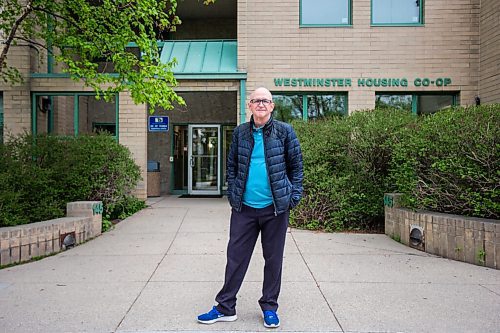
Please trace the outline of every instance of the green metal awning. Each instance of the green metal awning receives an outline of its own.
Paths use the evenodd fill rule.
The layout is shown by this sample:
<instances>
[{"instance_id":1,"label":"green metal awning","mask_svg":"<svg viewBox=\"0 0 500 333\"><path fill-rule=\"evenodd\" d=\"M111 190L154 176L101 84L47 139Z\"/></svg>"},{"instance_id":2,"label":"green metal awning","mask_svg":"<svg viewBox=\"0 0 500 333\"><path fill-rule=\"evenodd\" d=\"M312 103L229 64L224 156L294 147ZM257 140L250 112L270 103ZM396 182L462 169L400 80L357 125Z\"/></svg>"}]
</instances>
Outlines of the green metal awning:
<instances>
[{"instance_id":1,"label":"green metal awning","mask_svg":"<svg viewBox=\"0 0 500 333\"><path fill-rule=\"evenodd\" d=\"M160 61L164 63L171 61L175 58L177 60L177 64L173 69L174 74L177 79L246 79L246 73L237 71L237 41L233 40L194 40L192 41L164 41L161 52Z\"/></svg>"}]
</instances>

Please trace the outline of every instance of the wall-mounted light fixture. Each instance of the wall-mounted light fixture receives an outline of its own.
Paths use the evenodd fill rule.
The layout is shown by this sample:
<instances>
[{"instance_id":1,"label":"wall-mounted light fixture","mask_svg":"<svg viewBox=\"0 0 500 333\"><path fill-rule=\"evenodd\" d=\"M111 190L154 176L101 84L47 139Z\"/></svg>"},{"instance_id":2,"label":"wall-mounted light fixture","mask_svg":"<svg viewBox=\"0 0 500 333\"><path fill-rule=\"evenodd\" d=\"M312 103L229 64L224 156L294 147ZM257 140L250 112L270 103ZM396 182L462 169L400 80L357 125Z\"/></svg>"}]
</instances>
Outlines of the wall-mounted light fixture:
<instances>
[{"instance_id":1,"label":"wall-mounted light fixture","mask_svg":"<svg viewBox=\"0 0 500 333\"><path fill-rule=\"evenodd\" d=\"M43 95L40 99L40 104L39 102L38 108L40 112L45 113L51 110L51 101L50 97L44 96Z\"/></svg>"}]
</instances>

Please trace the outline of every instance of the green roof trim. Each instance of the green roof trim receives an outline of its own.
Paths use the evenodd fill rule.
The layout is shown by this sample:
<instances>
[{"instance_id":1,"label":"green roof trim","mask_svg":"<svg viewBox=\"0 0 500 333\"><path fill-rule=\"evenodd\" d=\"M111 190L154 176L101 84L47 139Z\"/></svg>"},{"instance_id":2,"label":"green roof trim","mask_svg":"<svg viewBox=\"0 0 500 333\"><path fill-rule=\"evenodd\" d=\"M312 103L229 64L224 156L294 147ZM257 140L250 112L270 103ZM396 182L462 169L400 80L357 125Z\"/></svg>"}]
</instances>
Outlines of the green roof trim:
<instances>
[{"instance_id":1,"label":"green roof trim","mask_svg":"<svg viewBox=\"0 0 500 333\"><path fill-rule=\"evenodd\" d=\"M170 40L168 41L158 41L158 45L161 49L160 62L165 63L172 61L175 57L177 61L177 65L173 67L173 72L176 79L201 80L241 80L247 78L247 72L238 72L237 65L237 40ZM66 73L31 73L29 77L36 78L68 78L71 76ZM107 75L113 76L117 76L117 73L107 73ZM134 43L129 43L128 47L134 47Z\"/></svg>"},{"instance_id":2,"label":"green roof trim","mask_svg":"<svg viewBox=\"0 0 500 333\"><path fill-rule=\"evenodd\" d=\"M199 77L225 78L232 79L237 78L241 79L246 78L246 73L237 71L237 40L196 40L186 41L181 40L177 41L162 41L163 46L161 52L160 61L164 63L169 62L176 58L177 64L173 69L175 77L181 79L184 77L192 77L201 76Z\"/></svg>"}]
</instances>

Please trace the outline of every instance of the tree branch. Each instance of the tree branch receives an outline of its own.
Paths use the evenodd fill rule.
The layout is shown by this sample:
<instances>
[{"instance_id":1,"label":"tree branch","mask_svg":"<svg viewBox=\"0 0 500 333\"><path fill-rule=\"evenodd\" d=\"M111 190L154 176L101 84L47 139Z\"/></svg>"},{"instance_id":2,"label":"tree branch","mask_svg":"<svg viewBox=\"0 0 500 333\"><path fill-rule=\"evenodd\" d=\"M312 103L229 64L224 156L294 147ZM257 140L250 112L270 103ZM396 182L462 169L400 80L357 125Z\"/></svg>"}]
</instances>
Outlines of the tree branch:
<instances>
[{"instance_id":1,"label":"tree branch","mask_svg":"<svg viewBox=\"0 0 500 333\"><path fill-rule=\"evenodd\" d=\"M53 52L47 48L47 46L43 44L27 38L18 36L15 36L14 39L17 39L22 40L30 44L31 45L29 46L34 45L38 46L46 50L50 53L53 54Z\"/></svg>"},{"instance_id":2,"label":"tree branch","mask_svg":"<svg viewBox=\"0 0 500 333\"><path fill-rule=\"evenodd\" d=\"M128 2L122 5L118 5L118 10L124 10L124 9L132 7L133 3L132 2Z\"/></svg>"},{"instance_id":3,"label":"tree branch","mask_svg":"<svg viewBox=\"0 0 500 333\"><path fill-rule=\"evenodd\" d=\"M83 32L83 31L79 25L73 20L71 20L68 18L58 14L50 11L42 7L34 6L33 9L35 11L40 11L52 16L53 16L69 23L78 29L78 31Z\"/></svg>"},{"instance_id":4,"label":"tree branch","mask_svg":"<svg viewBox=\"0 0 500 333\"><path fill-rule=\"evenodd\" d=\"M33 10L32 4L33 0L28 0L26 6L23 10L20 17L16 19L12 27L8 37L4 44L5 45L0 56L0 71L4 69L6 66L5 61L6 57L11 45L17 31L19 27L24 20Z\"/></svg>"}]
</instances>

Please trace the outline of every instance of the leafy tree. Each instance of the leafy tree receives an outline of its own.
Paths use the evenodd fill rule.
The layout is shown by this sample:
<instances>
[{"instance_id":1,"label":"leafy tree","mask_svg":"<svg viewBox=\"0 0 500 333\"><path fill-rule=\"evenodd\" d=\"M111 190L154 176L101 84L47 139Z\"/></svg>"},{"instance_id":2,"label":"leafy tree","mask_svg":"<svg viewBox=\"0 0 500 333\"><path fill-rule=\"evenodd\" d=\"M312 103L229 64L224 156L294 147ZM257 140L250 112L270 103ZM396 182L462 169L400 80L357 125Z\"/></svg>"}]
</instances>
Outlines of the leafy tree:
<instances>
[{"instance_id":1,"label":"leafy tree","mask_svg":"<svg viewBox=\"0 0 500 333\"><path fill-rule=\"evenodd\" d=\"M177 83L172 72L175 62L161 63L156 41L164 34L175 29L181 22L176 14L177 0L3 0L0 9L0 31L4 33L3 48L0 54L0 77L5 83L21 83L23 79L18 69L10 66L6 62L9 51L13 45L23 45L38 49L44 49L54 56L55 61L65 65L63 71L76 80L83 80L84 84L94 89L98 94L108 98L121 91L128 90L136 103L146 103L168 109L172 109L172 102L184 104L183 100L172 89ZM107 74L107 69L104 63L113 68L113 74ZM206 6L216 0L202 0ZM131 49L128 45L134 45L135 50Z\"/></svg>"}]
</instances>

